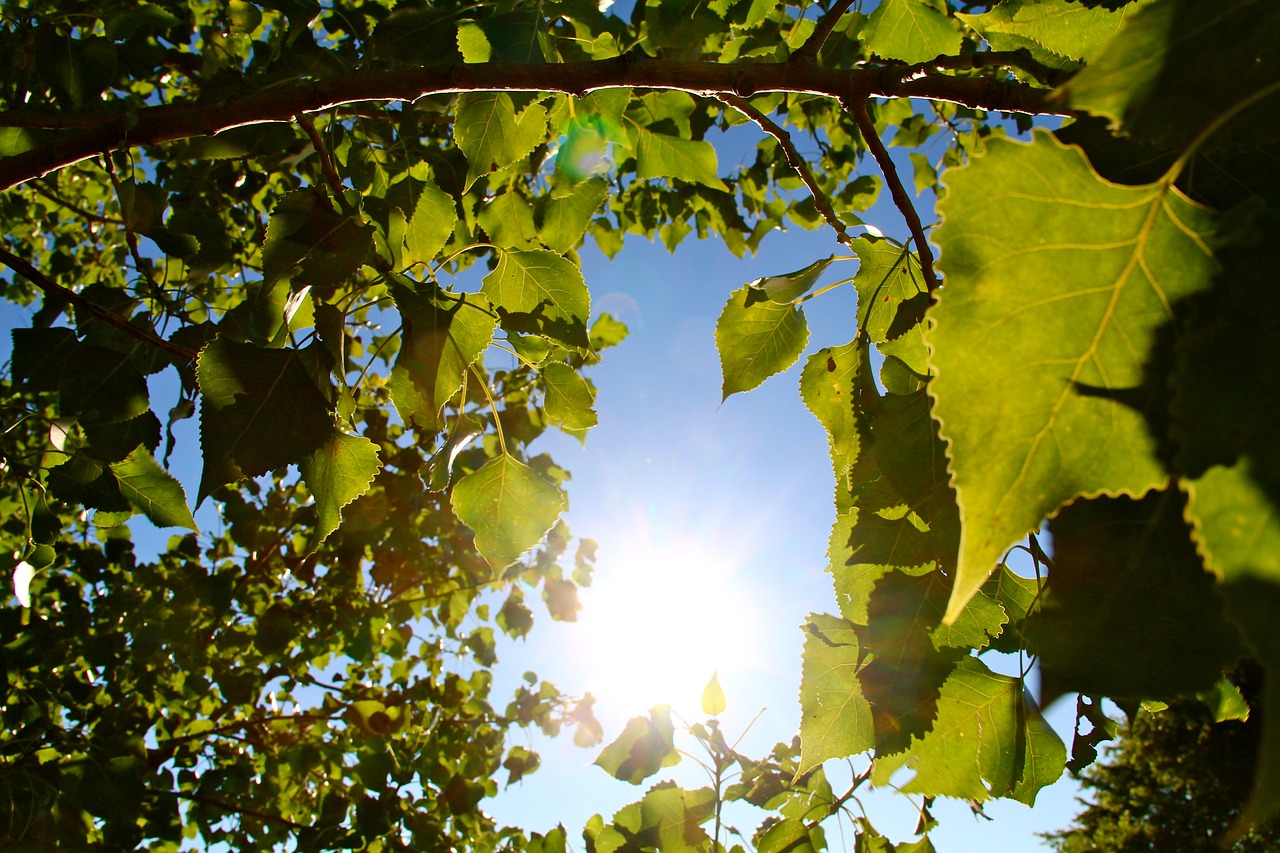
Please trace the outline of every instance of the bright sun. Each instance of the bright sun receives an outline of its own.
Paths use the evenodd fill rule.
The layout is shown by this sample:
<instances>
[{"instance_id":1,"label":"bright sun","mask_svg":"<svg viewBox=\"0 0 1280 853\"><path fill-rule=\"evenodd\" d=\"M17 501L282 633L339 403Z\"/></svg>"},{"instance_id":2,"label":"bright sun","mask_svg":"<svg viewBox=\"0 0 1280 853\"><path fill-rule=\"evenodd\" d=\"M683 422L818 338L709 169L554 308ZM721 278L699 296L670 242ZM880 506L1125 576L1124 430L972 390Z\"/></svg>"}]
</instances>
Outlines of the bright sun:
<instances>
[{"instance_id":1,"label":"bright sun","mask_svg":"<svg viewBox=\"0 0 1280 853\"><path fill-rule=\"evenodd\" d=\"M701 690L717 671L722 681L744 673L754 658L754 615L740 578L735 577L738 561L731 555L712 553L687 540L658 547L646 542L626 549L624 553L602 553L593 586L582 591L582 606L573 655L586 670L587 688L603 702L632 715L659 703L671 704L678 713L699 716Z\"/></svg>"}]
</instances>

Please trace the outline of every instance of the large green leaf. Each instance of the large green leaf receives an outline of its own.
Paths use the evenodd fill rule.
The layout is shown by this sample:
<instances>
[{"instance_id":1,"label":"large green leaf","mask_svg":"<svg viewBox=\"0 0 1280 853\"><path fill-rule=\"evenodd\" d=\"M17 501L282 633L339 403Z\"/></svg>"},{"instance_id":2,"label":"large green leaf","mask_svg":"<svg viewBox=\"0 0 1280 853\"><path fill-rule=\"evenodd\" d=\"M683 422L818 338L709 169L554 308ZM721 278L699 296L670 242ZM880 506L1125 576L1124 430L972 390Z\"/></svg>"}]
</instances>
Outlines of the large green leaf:
<instances>
[{"instance_id":1,"label":"large green leaf","mask_svg":"<svg viewBox=\"0 0 1280 853\"><path fill-rule=\"evenodd\" d=\"M1068 500L1083 494L1142 494L1167 478L1158 443L1147 426L1150 410L1164 405L1164 390L1145 380L1157 335L1175 321L1180 300L1206 287L1216 267L1210 245L1215 220L1167 183L1125 188L1099 179L1080 152L1038 132L1033 145L996 140L967 167L949 170L937 238L947 279L928 336L937 375L929 386L949 449L963 527L956 584L948 614L953 619L998 563L1005 550Z\"/></svg>"},{"instance_id":2,"label":"large green leaf","mask_svg":"<svg viewBox=\"0 0 1280 853\"><path fill-rule=\"evenodd\" d=\"M298 463L328 441L335 431L328 401L320 390L301 351L293 349L269 349L217 338L204 348L197 363L197 376L201 393L201 431L204 465L197 503L224 484Z\"/></svg>"},{"instance_id":3,"label":"large green leaf","mask_svg":"<svg viewBox=\"0 0 1280 853\"><path fill-rule=\"evenodd\" d=\"M451 503L456 516L474 532L476 548L491 566L500 570L514 562L525 552L536 545L552 527L568 503L562 490L541 477L528 466L511 456L503 454L458 480L453 489Z\"/></svg>"},{"instance_id":4,"label":"large green leaf","mask_svg":"<svg viewBox=\"0 0 1280 853\"><path fill-rule=\"evenodd\" d=\"M451 234L457 219L456 211L453 200L433 183L426 181L416 202L405 231L403 261L406 268L418 263L428 264L432 262Z\"/></svg>"},{"instance_id":5,"label":"large green leaf","mask_svg":"<svg viewBox=\"0 0 1280 853\"><path fill-rule=\"evenodd\" d=\"M1021 679L992 673L980 660L971 657L963 659L941 688L937 718L931 730L902 753L877 759L873 780L881 785L903 764L915 770L915 777L901 786L903 792L983 801L993 797L1009 797L1032 806L1039 790L1060 778L1066 759L1065 747L1026 694Z\"/></svg>"},{"instance_id":6,"label":"large green leaf","mask_svg":"<svg viewBox=\"0 0 1280 853\"><path fill-rule=\"evenodd\" d=\"M12 363L14 376L32 391L57 392L61 416L75 418L82 423L117 423L133 420L149 410L147 381L130 361L114 351L80 341L72 330L65 328L19 328L12 331L13 349Z\"/></svg>"},{"instance_id":7,"label":"large green leaf","mask_svg":"<svg viewBox=\"0 0 1280 853\"><path fill-rule=\"evenodd\" d=\"M590 311L590 296L580 270L574 263L551 251L504 251L495 270L484 278L481 291L504 315L504 328L513 325L520 326L516 331L533 331L548 335L565 344L586 348L589 344L586 327Z\"/></svg>"},{"instance_id":8,"label":"large green leaf","mask_svg":"<svg viewBox=\"0 0 1280 853\"><path fill-rule=\"evenodd\" d=\"M466 156L468 163L467 177L464 188L469 188L478 177L506 167L528 154L545 138L547 129L546 110L539 104L530 104L517 116L514 103L510 95L500 92L481 92L459 94L455 111L454 136L458 146Z\"/></svg>"},{"instance_id":9,"label":"large green leaf","mask_svg":"<svg viewBox=\"0 0 1280 853\"><path fill-rule=\"evenodd\" d=\"M635 146L638 178L675 178L726 191L729 189L718 176L718 167L716 153L711 143L701 140L691 140L665 133L655 132L646 128L638 128Z\"/></svg>"},{"instance_id":10,"label":"large green leaf","mask_svg":"<svg viewBox=\"0 0 1280 853\"><path fill-rule=\"evenodd\" d=\"M1193 547L1183 516L1184 498L1177 491L1161 491L1137 500L1124 497L1079 500L1065 507L1051 523L1055 559L1041 613L1027 627L1042 668L1042 700L1047 702L1067 691L1134 700L1173 698L1210 689L1242 653L1237 629L1225 617L1214 577L1205 570Z\"/></svg>"},{"instance_id":11,"label":"large green leaf","mask_svg":"<svg viewBox=\"0 0 1280 853\"><path fill-rule=\"evenodd\" d=\"M858 674L861 658L856 627L843 619L822 614L812 614L804 627L805 632L800 691L802 714L800 732L802 750L801 771L811 769L830 759L857 755L875 746L871 706L863 694Z\"/></svg>"},{"instance_id":12,"label":"large green leaf","mask_svg":"<svg viewBox=\"0 0 1280 853\"><path fill-rule=\"evenodd\" d=\"M862 36L870 51L885 59L895 59L910 63L926 62L940 55L953 54L960 50L961 34L946 12L945 5L937 0L885 0L872 13Z\"/></svg>"},{"instance_id":13,"label":"large green leaf","mask_svg":"<svg viewBox=\"0 0 1280 853\"><path fill-rule=\"evenodd\" d=\"M362 266L372 250L373 225L362 221L354 210L345 211L320 188L295 190L282 196L272 211L263 248L263 273L266 291L277 281L290 278L294 291L308 285L324 289L338 285Z\"/></svg>"},{"instance_id":14,"label":"large green leaf","mask_svg":"<svg viewBox=\"0 0 1280 853\"><path fill-rule=\"evenodd\" d=\"M1127 16L1134 13L1137 4L1130 4L1114 9L1099 5L1091 6L1069 0L1007 0L981 15L957 15L961 20L982 34L994 50L1000 51L1039 47L1058 55L1090 63L1117 32Z\"/></svg>"},{"instance_id":15,"label":"large green leaf","mask_svg":"<svg viewBox=\"0 0 1280 853\"><path fill-rule=\"evenodd\" d=\"M317 514L316 533L310 544L313 548L341 525L342 508L366 492L381 467L377 446L366 438L334 432L330 440L299 463L300 474L314 497Z\"/></svg>"},{"instance_id":16,"label":"large green leaf","mask_svg":"<svg viewBox=\"0 0 1280 853\"><path fill-rule=\"evenodd\" d=\"M129 503L160 527L175 526L199 531L187 503L185 493L180 483L159 465L145 446L139 446L122 460L111 464L110 468L116 479L120 493Z\"/></svg>"},{"instance_id":17,"label":"large green leaf","mask_svg":"<svg viewBox=\"0 0 1280 853\"><path fill-rule=\"evenodd\" d=\"M449 294L433 284L416 284L406 278L392 278L391 290L403 321L402 344L389 383L393 401L401 417L430 429L443 428L442 411L446 402L462 388L468 370L480 357L492 340L497 320L486 299L476 294Z\"/></svg>"},{"instance_id":18,"label":"large green leaf","mask_svg":"<svg viewBox=\"0 0 1280 853\"><path fill-rule=\"evenodd\" d=\"M567 186L557 185L547 197L538 225L539 239L550 249L557 252L566 252L574 248L581 239L592 217L604 201L608 193L608 184L598 177L572 183Z\"/></svg>"},{"instance_id":19,"label":"large green leaf","mask_svg":"<svg viewBox=\"0 0 1280 853\"><path fill-rule=\"evenodd\" d=\"M803 313L798 306L773 301L765 291L752 285L747 285L733 293L723 309L717 324L715 336L722 369L722 400L734 393L753 390L769 377L785 370L796 362L808 339L808 328Z\"/></svg>"},{"instance_id":20,"label":"large green leaf","mask_svg":"<svg viewBox=\"0 0 1280 853\"><path fill-rule=\"evenodd\" d=\"M671 766L679 761L679 755L674 746L674 727L671 720L670 709L668 705L658 705L651 709L648 718L636 717L630 720L619 737L604 748L594 763L602 768L615 778L633 784L638 784L665 767Z\"/></svg>"},{"instance_id":21,"label":"large green leaf","mask_svg":"<svg viewBox=\"0 0 1280 853\"><path fill-rule=\"evenodd\" d=\"M581 432L597 425L597 415L593 408L595 392L585 378L566 364L560 363L550 363L542 370L542 377L545 389L544 408L548 418L566 431Z\"/></svg>"}]
</instances>

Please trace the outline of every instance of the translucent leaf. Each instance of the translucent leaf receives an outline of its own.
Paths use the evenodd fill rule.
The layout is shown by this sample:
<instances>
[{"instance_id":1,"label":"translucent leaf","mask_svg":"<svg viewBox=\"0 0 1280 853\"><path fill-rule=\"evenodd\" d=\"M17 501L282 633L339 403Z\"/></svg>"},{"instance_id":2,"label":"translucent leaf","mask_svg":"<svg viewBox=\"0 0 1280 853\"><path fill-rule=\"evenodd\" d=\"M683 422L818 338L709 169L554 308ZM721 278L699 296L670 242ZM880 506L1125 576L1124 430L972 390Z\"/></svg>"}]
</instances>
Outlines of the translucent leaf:
<instances>
[{"instance_id":1,"label":"translucent leaf","mask_svg":"<svg viewBox=\"0 0 1280 853\"><path fill-rule=\"evenodd\" d=\"M483 92L459 94L455 111L454 134L456 143L466 156L468 163L467 179L464 189L469 189L477 178L508 166L528 154L546 137L546 111L540 104L532 104L525 108L517 118L514 104L510 95L500 92Z\"/></svg>"},{"instance_id":2,"label":"translucent leaf","mask_svg":"<svg viewBox=\"0 0 1280 853\"><path fill-rule=\"evenodd\" d=\"M327 441L335 430L328 405L299 349L271 349L217 338L204 348L197 363L197 377L201 392L200 416L204 466L197 504L215 489L244 477L252 477L299 462Z\"/></svg>"},{"instance_id":3,"label":"translucent leaf","mask_svg":"<svg viewBox=\"0 0 1280 853\"><path fill-rule=\"evenodd\" d=\"M940 55L952 55L959 51L962 39L958 29L946 13L945 6L936 0L885 0L872 13L861 36L870 51L883 58L899 60L910 63L926 62Z\"/></svg>"},{"instance_id":4,"label":"translucent leaf","mask_svg":"<svg viewBox=\"0 0 1280 853\"><path fill-rule=\"evenodd\" d=\"M785 370L796 362L808 339L808 327L802 312L798 307L774 302L760 289L747 285L733 293L722 311L716 327L716 341L722 369L722 400L736 392L749 391L757 387L767 378Z\"/></svg>"},{"instance_id":5,"label":"translucent leaf","mask_svg":"<svg viewBox=\"0 0 1280 853\"><path fill-rule=\"evenodd\" d=\"M680 759L673 742L674 732L669 705L658 705L651 709L648 717L635 717L627 723L622 734L614 741L605 747L594 763L616 778L637 785L663 768L676 764Z\"/></svg>"},{"instance_id":6,"label":"translucent leaf","mask_svg":"<svg viewBox=\"0 0 1280 853\"><path fill-rule=\"evenodd\" d=\"M1125 188L1099 179L1080 152L1040 132L1031 146L997 139L967 167L948 170L937 238L948 282L931 314L934 325L928 335L936 374L929 387L949 450L963 525L957 580L947 617L954 618L995 567L1005 550L1068 500L1082 494L1140 494L1165 482L1166 474L1144 413L1165 404L1163 388L1144 388L1146 366L1160 328L1174 321L1180 300L1207 285L1216 265L1207 242L1214 226L1211 216L1165 183Z\"/></svg>"},{"instance_id":7,"label":"translucent leaf","mask_svg":"<svg viewBox=\"0 0 1280 853\"><path fill-rule=\"evenodd\" d=\"M539 236L544 245L555 252L567 252L578 244L586 230L591 218L600 207L608 193L608 185L602 178L592 178L572 184L569 188L556 187L548 197L539 222Z\"/></svg>"},{"instance_id":8,"label":"translucent leaf","mask_svg":"<svg viewBox=\"0 0 1280 853\"><path fill-rule=\"evenodd\" d=\"M328 442L300 462L300 473L315 500L317 519L315 535L309 545L314 548L340 525L342 518L341 509L366 492L381 467L377 446L367 438L335 432Z\"/></svg>"},{"instance_id":9,"label":"translucent leaf","mask_svg":"<svg viewBox=\"0 0 1280 853\"><path fill-rule=\"evenodd\" d=\"M770 299L781 304L789 304L811 290L835 258L831 256L819 260L797 271L777 276L762 278L750 283L750 286L764 291Z\"/></svg>"},{"instance_id":10,"label":"translucent leaf","mask_svg":"<svg viewBox=\"0 0 1280 853\"><path fill-rule=\"evenodd\" d=\"M1102 6L1091 6L1069 0L1007 0L981 15L957 14L959 19L982 34L994 50L1003 51L1038 46L1053 53L1076 60L1091 62L1103 49L1125 21L1136 9L1131 5L1113 9Z\"/></svg>"},{"instance_id":11,"label":"translucent leaf","mask_svg":"<svg viewBox=\"0 0 1280 853\"><path fill-rule=\"evenodd\" d=\"M454 228L457 217L453 199L431 182L425 182L406 227L402 261L406 268L418 263L430 264L444 245Z\"/></svg>"},{"instance_id":12,"label":"translucent leaf","mask_svg":"<svg viewBox=\"0 0 1280 853\"><path fill-rule=\"evenodd\" d=\"M1034 649L1040 655L1044 702L1068 691L1135 700L1168 699L1209 689L1242 653L1237 630L1224 616L1224 607L1213 576L1205 570L1194 549L1183 516L1184 500L1179 492L1152 492L1139 501L1124 497L1079 500L1065 507L1051 523L1055 551L1051 580L1040 614L1027 626Z\"/></svg>"},{"instance_id":13,"label":"translucent leaf","mask_svg":"<svg viewBox=\"0 0 1280 853\"><path fill-rule=\"evenodd\" d=\"M590 296L580 270L575 264L551 251L504 251L495 270L484 278L481 291L501 311L509 315L516 324L530 326L518 330L545 334L570 346L588 347L586 327L590 312ZM504 328L509 321L504 318Z\"/></svg>"},{"instance_id":14,"label":"translucent leaf","mask_svg":"<svg viewBox=\"0 0 1280 853\"><path fill-rule=\"evenodd\" d=\"M1021 680L993 673L975 657L964 658L942 687L936 721L923 739L914 739L906 752L877 759L872 781L882 785L897 768L906 765L915 770L915 777L901 786L904 792L982 801L992 797L1010 797L1031 806L1039 790L1060 778L1066 758L1065 747L1026 695Z\"/></svg>"},{"instance_id":15,"label":"translucent leaf","mask_svg":"<svg viewBox=\"0 0 1280 853\"><path fill-rule=\"evenodd\" d=\"M545 388L544 408L548 418L566 431L577 432L589 429L597 424L597 415L593 408L595 395L587 380L567 365L559 362L546 365L542 372L542 377Z\"/></svg>"},{"instance_id":16,"label":"translucent leaf","mask_svg":"<svg viewBox=\"0 0 1280 853\"><path fill-rule=\"evenodd\" d=\"M190 511L182 485L156 462L151 453L145 446L139 446L121 461L111 464L110 468L117 481L121 495L134 507L159 527L182 527L198 532L198 528Z\"/></svg>"},{"instance_id":17,"label":"translucent leaf","mask_svg":"<svg viewBox=\"0 0 1280 853\"><path fill-rule=\"evenodd\" d=\"M640 128L636 145L637 177L642 179L657 178L675 178L722 190L728 192L728 188L718 176L718 167L715 149L708 141L693 140Z\"/></svg>"},{"instance_id":18,"label":"translucent leaf","mask_svg":"<svg viewBox=\"0 0 1280 853\"><path fill-rule=\"evenodd\" d=\"M854 286L858 294L858 328L866 331L872 343L879 345L896 336L891 333L902 305L926 291L917 257L906 248L880 237L862 236L852 241L850 247L859 258L860 265L854 280Z\"/></svg>"},{"instance_id":19,"label":"translucent leaf","mask_svg":"<svg viewBox=\"0 0 1280 853\"><path fill-rule=\"evenodd\" d=\"M456 516L474 532L476 549L493 568L500 570L514 562L525 552L534 547L552 527L567 505L564 493L515 458L504 454L491 460L479 469L459 479L452 490L451 503Z\"/></svg>"},{"instance_id":20,"label":"translucent leaf","mask_svg":"<svg viewBox=\"0 0 1280 853\"><path fill-rule=\"evenodd\" d=\"M805 633L800 692L802 715L800 732L802 748L801 771L813 768L832 758L841 758L865 752L875 746L872 710L859 682L860 650L855 626L847 621L828 615L812 614L804 627Z\"/></svg>"},{"instance_id":21,"label":"translucent leaf","mask_svg":"<svg viewBox=\"0 0 1280 853\"><path fill-rule=\"evenodd\" d=\"M477 220L488 236L490 242L499 247L510 249L526 249L535 247L537 235L532 206L518 191L508 191L487 202L480 209Z\"/></svg>"},{"instance_id":22,"label":"translucent leaf","mask_svg":"<svg viewBox=\"0 0 1280 853\"><path fill-rule=\"evenodd\" d=\"M726 707L726 700L725 695L718 679L718 673L714 673L705 687L702 696L702 712L714 718L724 711Z\"/></svg>"},{"instance_id":23,"label":"translucent leaf","mask_svg":"<svg viewBox=\"0 0 1280 853\"><path fill-rule=\"evenodd\" d=\"M415 284L407 278L392 278L391 290L403 322L402 345L389 381L392 398L401 418L431 429L443 428L441 414L444 406L463 386L467 371L491 343L497 320L485 298L472 294L449 294L433 284Z\"/></svg>"}]
</instances>

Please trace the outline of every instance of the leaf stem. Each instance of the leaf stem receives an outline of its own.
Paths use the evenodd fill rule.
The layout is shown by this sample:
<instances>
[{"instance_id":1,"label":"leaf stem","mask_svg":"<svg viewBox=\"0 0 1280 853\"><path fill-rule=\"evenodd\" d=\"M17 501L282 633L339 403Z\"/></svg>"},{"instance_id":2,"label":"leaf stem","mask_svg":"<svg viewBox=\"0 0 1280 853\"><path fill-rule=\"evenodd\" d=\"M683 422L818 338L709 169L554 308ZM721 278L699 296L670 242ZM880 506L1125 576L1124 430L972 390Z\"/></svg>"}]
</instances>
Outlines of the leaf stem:
<instances>
[{"instance_id":1,"label":"leaf stem","mask_svg":"<svg viewBox=\"0 0 1280 853\"><path fill-rule=\"evenodd\" d=\"M841 101L852 114L866 145L879 166L891 191L894 202L905 219L917 248L917 252L927 288L930 292L935 291L939 285L933 266L933 259L921 221L902 182L899 177L891 157L880 138L875 126L866 109L866 102L851 103Z\"/></svg>"},{"instance_id":2,"label":"leaf stem","mask_svg":"<svg viewBox=\"0 0 1280 853\"><path fill-rule=\"evenodd\" d=\"M469 369L472 373L478 379L483 392L489 403L494 418L495 428L500 447L503 455L510 455L507 448L500 420L498 408L487 381L477 370L473 364Z\"/></svg>"},{"instance_id":3,"label":"leaf stem","mask_svg":"<svg viewBox=\"0 0 1280 853\"><path fill-rule=\"evenodd\" d=\"M814 30L802 45L789 57L788 62L793 63L811 63L816 61L819 52L840 20L853 4L854 0L838 0L817 22Z\"/></svg>"}]
</instances>

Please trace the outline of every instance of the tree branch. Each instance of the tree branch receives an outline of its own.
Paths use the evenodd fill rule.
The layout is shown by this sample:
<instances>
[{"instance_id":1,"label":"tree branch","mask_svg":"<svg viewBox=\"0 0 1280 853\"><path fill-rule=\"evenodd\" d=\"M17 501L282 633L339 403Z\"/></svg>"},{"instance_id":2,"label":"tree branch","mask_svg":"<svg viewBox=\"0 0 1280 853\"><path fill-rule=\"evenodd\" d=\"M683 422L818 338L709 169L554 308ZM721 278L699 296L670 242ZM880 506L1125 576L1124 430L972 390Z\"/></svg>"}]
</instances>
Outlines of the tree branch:
<instances>
[{"instance_id":1,"label":"tree branch","mask_svg":"<svg viewBox=\"0 0 1280 853\"><path fill-rule=\"evenodd\" d=\"M816 209L836 232L839 242L848 246L852 239L843 223L839 218L829 197L822 191L807 164L795 147L789 132L777 124L743 98L728 93L718 96L721 101L744 115L777 140L784 152L788 163L799 175L801 179L812 195Z\"/></svg>"},{"instance_id":2,"label":"tree branch","mask_svg":"<svg viewBox=\"0 0 1280 853\"><path fill-rule=\"evenodd\" d=\"M32 283L49 297L62 300L89 312L96 318L138 339L187 362L195 361L197 353L168 341L146 329L136 326L79 294L52 281L28 262L0 247L0 262Z\"/></svg>"},{"instance_id":3,"label":"tree branch","mask_svg":"<svg viewBox=\"0 0 1280 853\"><path fill-rule=\"evenodd\" d=\"M867 112L865 102L846 103L844 107L852 113L865 143L878 164L890 189L895 204L904 217L916 245L922 273L929 293L935 291L939 284L933 266L933 257L921 222L910 197L900 179L890 155L880 138L873 121Z\"/></svg>"},{"instance_id":4,"label":"tree branch","mask_svg":"<svg viewBox=\"0 0 1280 853\"><path fill-rule=\"evenodd\" d=\"M852 5L854 0L838 0L818 21L813 32L801 47L790 56L789 63L806 63L816 61L819 52L839 21Z\"/></svg>"},{"instance_id":5,"label":"tree branch","mask_svg":"<svg viewBox=\"0 0 1280 853\"><path fill-rule=\"evenodd\" d=\"M987 111L1061 115L1071 114L1049 100L1050 91L1014 82L982 77L925 76L902 81L900 67L871 66L847 70L826 69L815 64L757 63L725 64L640 60L625 56L580 63L489 63L442 65L392 71L366 71L264 91L251 91L206 103L174 103L103 115L95 127L69 131L31 150L0 160L0 191L111 149L154 145L217 133L249 124L292 121L295 116L362 101L412 101L427 95L482 91L558 92L579 95L602 89L624 87L676 90L712 98L725 91L744 97L766 92L804 93L858 102L870 97L910 98L952 102Z\"/></svg>"},{"instance_id":6,"label":"tree branch","mask_svg":"<svg viewBox=\"0 0 1280 853\"><path fill-rule=\"evenodd\" d=\"M246 807L234 805L213 797L198 794L179 791L156 792L171 795L178 798L212 806L230 814L236 814L254 818L267 823L273 823L283 825L294 830L301 830L313 828L305 824L301 824L280 816L266 813Z\"/></svg>"},{"instance_id":7,"label":"tree branch","mask_svg":"<svg viewBox=\"0 0 1280 853\"><path fill-rule=\"evenodd\" d=\"M298 124L308 136L319 158L322 173L326 181L335 195L340 197L344 190L341 178L338 174L321 136L310 118L300 112L295 118Z\"/></svg>"}]
</instances>

